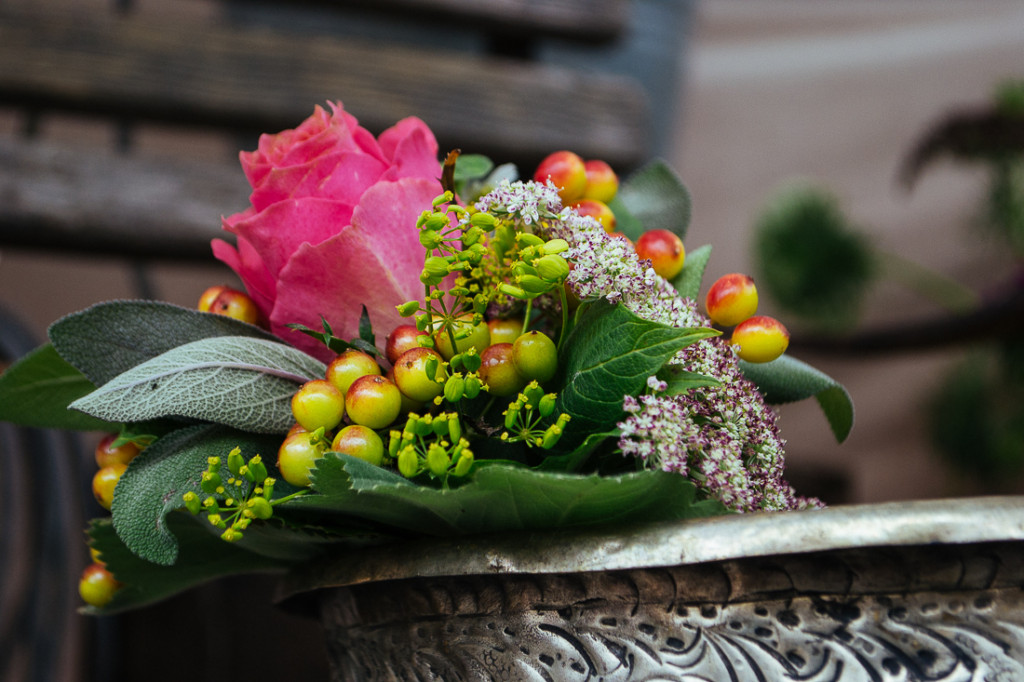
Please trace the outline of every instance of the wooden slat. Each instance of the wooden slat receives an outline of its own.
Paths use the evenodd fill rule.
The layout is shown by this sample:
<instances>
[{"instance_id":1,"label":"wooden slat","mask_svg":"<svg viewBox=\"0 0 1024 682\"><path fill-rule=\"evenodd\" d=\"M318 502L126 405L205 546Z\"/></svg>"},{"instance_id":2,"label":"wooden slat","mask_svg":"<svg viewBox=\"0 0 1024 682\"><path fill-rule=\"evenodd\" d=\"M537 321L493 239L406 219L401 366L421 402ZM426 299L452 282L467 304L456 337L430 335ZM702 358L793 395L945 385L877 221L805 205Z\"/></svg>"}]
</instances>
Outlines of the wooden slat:
<instances>
[{"instance_id":1,"label":"wooden slat","mask_svg":"<svg viewBox=\"0 0 1024 682\"><path fill-rule=\"evenodd\" d=\"M209 244L213 237L231 238L221 229L220 217L247 208L249 187L239 165L160 159L142 160L95 149L62 147L21 140L0 138L0 246L169 260L178 259L213 262Z\"/></svg>"},{"instance_id":2,"label":"wooden slat","mask_svg":"<svg viewBox=\"0 0 1024 682\"><path fill-rule=\"evenodd\" d=\"M646 108L643 90L629 79L578 72L536 64L427 51L376 43L280 35L268 31L170 23L154 24L136 19L89 15L42 16L0 9L0 101L184 124L215 125L253 131L272 131L294 126L310 113L314 104L340 97L370 130L378 131L407 115L421 116L434 130L444 148L457 147L515 161L531 161L552 150L564 147L626 167L646 157Z\"/></svg>"},{"instance_id":3,"label":"wooden slat","mask_svg":"<svg viewBox=\"0 0 1024 682\"><path fill-rule=\"evenodd\" d=\"M307 5L338 11L357 9L415 20L424 19L448 22L459 27L466 26L494 33L513 33L521 37L547 38L551 37L562 38L584 43L603 43L619 37L625 32L628 21L628 0L290 0L289 5ZM232 0L239 5L281 6L279 0Z\"/></svg>"}]
</instances>

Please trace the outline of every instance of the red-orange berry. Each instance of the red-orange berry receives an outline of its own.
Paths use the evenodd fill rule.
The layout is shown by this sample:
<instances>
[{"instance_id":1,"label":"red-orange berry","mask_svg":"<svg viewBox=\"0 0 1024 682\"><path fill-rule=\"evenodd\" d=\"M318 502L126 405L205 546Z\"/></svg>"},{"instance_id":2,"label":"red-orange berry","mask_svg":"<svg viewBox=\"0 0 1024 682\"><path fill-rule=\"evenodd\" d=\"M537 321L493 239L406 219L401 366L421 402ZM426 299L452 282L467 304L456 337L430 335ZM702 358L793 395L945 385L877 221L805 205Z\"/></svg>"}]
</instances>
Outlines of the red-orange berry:
<instances>
[{"instance_id":1,"label":"red-orange berry","mask_svg":"<svg viewBox=\"0 0 1024 682\"><path fill-rule=\"evenodd\" d=\"M344 394L355 380L363 376L381 374L381 370L376 360L366 352L351 348L343 351L328 365L326 372L326 379L340 391Z\"/></svg>"},{"instance_id":2,"label":"red-orange berry","mask_svg":"<svg viewBox=\"0 0 1024 682\"><path fill-rule=\"evenodd\" d=\"M608 205L596 199L585 198L567 204L576 211L580 216L588 216L595 219L603 227L606 232L610 233L614 232L617 225L614 213Z\"/></svg>"},{"instance_id":3,"label":"red-orange berry","mask_svg":"<svg viewBox=\"0 0 1024 682\"><path fill-rule=\"evenodd\" d=\"M635 249L639 258L650 260L652 267L658 275L668 280L673 279L683 268L685 261L685 251L682 240L673 232L663 229L655 229L644 232L638 239L635 245Z\"/></svg>"},{"instance_id":4,"label":"red-orange berry","mask_svg":"<svg viewBox=\"0 0 1024 682\"><path fill-rule=\"evenodd\" d=\"M102 468L116 463L127 464L141 452L141 448L133 442L127 441L119 445L114 445L120 436L116 433L110 433L103 437L97 445L94 452L95 460L98 467Z\"/></svg>"},{"instance_id":5,"label":"red-orange berry","mask_svg":"<svg viewBox=\"0 0 1024 682\"><path fill-rule=\"evenodd\" d=\"M754 363L760 363L769 362L779 357L784 353L788 346L790 336L788 331L777 319L767 316L755 316L747 319L735 327L732 334L731 341L740 359Z\"/></svg>"},{"instance_id":6,"label":"red-orange berry","mask_svg":"<svg viewBox=\"0 0 1024 682\"><path fill-rule=\"evenodd\" d=\"M550 154L538 165L533 178L535 182L544 183L550 179L557 189L564 205L582 197L586 188L586 173L583 160L576 154L570 151L561 150Z\"/></svg>"},{"instance_id":7,"label":"red-orange berry","mask_svg":"<svg viewBox=\"0 0 1024 682\"><path fill-rule=\"evenodd\" d=\"M227 286L219 285L206 289L201 295L197 306L200 311L220 314L252 324L256 325L260 324L262 317L258 307L250 297L242 292Z\"/></svg>"},{"instance_id":8,"label":"red-orange berry","mask_svg":"<svg viewBox=\"0 0 1024 682\"><path fill-rule=\"evenodd\" d=\"M85 603L98 608L104 606L110 602L121 585L106 567L98 563L93 563L85 568L81 575L79 583L79 594Z\"/></svg>"},{"instance_id":9,"label":"red-orange berry","mask_svg":"<svg viewBox=\"0 0 1024 682\"><path fill-rule=\"evenodd\" d=\"M284 480L293 485L307 488L310 484L310 470L316 466L316 460L323 456L324 449L320 443L313 440L313 433L301 431L287 436L278 449L278 468Z\"/></svg>"},{"instance_id":10,"label":"red-orange berry","mask_svg":"<svg viewBox=\"0 0 1024 682\"><path fill-rule=\"evenodd\" d=\"M377 375L366 375L354 381L345 395L345 402L350 420L354 423L374 429L384 428L394 422L400 413L402 400L398 386L386 377Z\"/></svg>"},{"instance_id":11,"label":"red-orange berry","mask_svg":"<svg viewBox=\"0 0 1024 682\"><path fill-rule=\"evenodd\" d=\"M617 175L608 163L602 160L586 160L584 164L586 179L584 197L597 200L607 204L615 198L619 185L619 180Z\"/></svg>"},{"instance_id":12,"label":"red-orange berry","mask_svg":"<svg viewBox=\"0 0 1024 682\"><path fill-rule=\"evenodd\" d=\"M758 304L758 295L753 279L747 275L739 273L729 273L716 280L707 293L705 301L706 311L711 320L717 324L727 327L736 325L755 314Z\"/></svg>"},{"instance_id":13,"label":"red-orange berry","mask_svg":"<svg viewBox=\"0 0 1024 682\"><path fill-rule=\"evenodd\" d=\"M383 441L377 433L372 428L362 425L356 424L342 428L334 438L331 449L334 451L362 459L376 466L380 466L383 461L384 451Z\"/></svg>"},{"instance_id":14,"label":"red-orange berry","mask_svg":"<svg viewBox=\"0 0 1024 682\"><path fill-rule=\"evenodd\" d=\"M487 385L489 393L498 396L507 396L516 394L526 385L527 381L516 369L512 359L513 344L504 342L491 345L481 354L481 365L479 371L480 379Z\"/></svg>"},{"instance_id":15,"label":"red-orange berry","mask_svg":"<svg viewBox=\"0 0 1024 682\"><path fill-rule=\"evenodd\" d=\"M103 467L96 471L92 480L92 491L97 502L105 509L109 511L111 508L114 495L114 490L122 475L127 468L127 464L115 463L108 466Z\"/></svg>"},{"instance_id":16,"label":"red-orange berry","mask_svg":"<svg viewBox=\"0 0 1024 682\"><path fill-rule=\"evenodd\" d=\"M330 430L339 424L344 416L346 407L344 395L336 386L324 379L318 379L307 382L300 387L291 400L291 409L296 422L308 431L314 431L320 428Z\"/></svg>"}]
</instances>

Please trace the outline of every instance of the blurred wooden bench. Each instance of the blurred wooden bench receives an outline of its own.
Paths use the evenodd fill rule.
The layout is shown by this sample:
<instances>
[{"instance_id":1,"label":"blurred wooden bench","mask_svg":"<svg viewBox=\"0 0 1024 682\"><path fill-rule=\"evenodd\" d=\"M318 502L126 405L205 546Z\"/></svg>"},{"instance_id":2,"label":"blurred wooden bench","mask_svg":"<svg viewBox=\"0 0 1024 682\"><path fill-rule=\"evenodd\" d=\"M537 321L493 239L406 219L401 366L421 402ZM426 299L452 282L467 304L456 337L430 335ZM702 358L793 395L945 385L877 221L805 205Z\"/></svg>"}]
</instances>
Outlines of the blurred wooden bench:
<instances>
[{"instance_id":1,"label":"blurred wooden bench","mask_svg":"<svg viewBox=\"0 0 1024 682\"><path fill-rule=\"evenodd\" d=\"M408 114L419 116L436 132L442 151L457 147L529 168L546 153L563 147L627 168L650 156L649 91L627 75L566 67L535 58L548 40L584 46L596 59L627 30L629 0L307 0L284 3L233 0L213 20L118 11L101 12L80 4L49 5L45 2L0 5L0 107L18 110L25 135L0 141L0 245L179 258L209 258L208 239L220 233L217 217L244 208L247 187L234 158L221 165L128 158L117 153L130 147L131 130L147 124L222 131L235 137L240 148L254 148L257 134L294 127L326 100L339 99L375 134ZM59 149L34 135L41 118L55 111L113 122L121 132L121 149L95 150ZM333 22L331 31L315 28Z\"/></svg>"}]
</instances>

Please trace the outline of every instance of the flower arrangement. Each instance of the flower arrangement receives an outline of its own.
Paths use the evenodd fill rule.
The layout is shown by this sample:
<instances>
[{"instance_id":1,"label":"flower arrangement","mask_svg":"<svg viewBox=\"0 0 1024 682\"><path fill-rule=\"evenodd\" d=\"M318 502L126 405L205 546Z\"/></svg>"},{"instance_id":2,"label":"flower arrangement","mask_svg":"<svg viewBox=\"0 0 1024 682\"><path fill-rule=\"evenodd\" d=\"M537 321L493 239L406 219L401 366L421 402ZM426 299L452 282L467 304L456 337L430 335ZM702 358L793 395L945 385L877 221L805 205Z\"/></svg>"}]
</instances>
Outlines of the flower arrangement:
<instances>
[{"instance_id":1,"label":"flower arrangement","mask_svg":"<svg viewBox=\"0 0 1024 682\"><path fill-rule=\"evenodd\" d=\"M816 397L840 441L852 427L852 404L839 383L784 353L789 336L777 321L756 314L756 287L745 275L727 275L710 287L702 315L696 302L711 248L682 249L691 206L685 187L663 162L652 163L621 182L608 165L556 151L525 181L513 167L453 151L442 162L431 130L416 118L405 119L376 138L335 102L290 131L261 137L257 151L240 154L252 191L250 209L222 220L235 243L215 239L212 252L240 276L247 292L212 286L194 310L155 301L106 301L53 323L47 343L0 375L0 418L32 426L111 432L98 447L94 493L112 515L93 521L87 533L96 562L83 574L81 592L91 612L111 612L149 604L210 579L242 572L284 569L320 556L408 538L634 523L732 513L818 507L818 500L799 498L783 478L783 446L772 404Z\"/></svg>"}]
</instances>

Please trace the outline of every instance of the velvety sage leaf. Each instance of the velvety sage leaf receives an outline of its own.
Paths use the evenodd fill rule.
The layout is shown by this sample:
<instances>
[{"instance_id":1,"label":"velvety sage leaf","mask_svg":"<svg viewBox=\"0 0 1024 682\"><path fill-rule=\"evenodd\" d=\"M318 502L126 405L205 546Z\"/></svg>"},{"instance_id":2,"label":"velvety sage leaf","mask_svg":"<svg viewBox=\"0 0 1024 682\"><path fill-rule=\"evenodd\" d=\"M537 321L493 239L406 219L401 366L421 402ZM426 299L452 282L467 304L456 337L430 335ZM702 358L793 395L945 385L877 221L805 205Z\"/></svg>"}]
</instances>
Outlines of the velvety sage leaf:
<instances>
[{"instance_id":1,"label":"velvety sage leaf","mask_svg":"<svg viewBox=\"0 0 1024 682\"><path fill-rule=\"evenodd\" d=\"M60 357L51 344L44 344L24 356L0 374L0 420L31 427L79 430L96 430L117 431L117 426L110 423L68 408L70 403L94 390L95 386L79 371Z\"/></svg>"},{"instance_id":2,"label":"velvety sage leaf","mask_svg":"<svg viewBox=\"0 0 1024 682\"><path fill-rule=\"evenodd\" d=\"M784 355L771 362L759 363L739 362L740 367L747 378L754 382L769 404L780 404L798 401L814 396L821 407L837 440L843 442L851 431L854 421L854 408L852 400L844 387L826 374L795 358Z\"/></svg>"},{"instance_id":3,"label":"velvety sage leaf","mask_svg":"<svg viewBox=\"0 0 1024 682\"><path fill-rule=\"evenodd\" d=\"M616 199L643 228L638 232L631 224L625 226L629 231L619 224L617 212L617 228L634 241L644 230L665 229L676 233L681 239L685 239L691 216L691 200L690 193L672 168L664 160L656 159L632 174L622 182Z\"/></svg>"},{"instance_id":4,"label":"velvety sage leaf","mask_svg":"<svg viewBox=\"0 0 1024 682\"><path fill-rule=\"evenodd\" d=\"M286 433L294 422L289 402L300 384L325 375L326 367L321 362L292 347L279 342L249 337L223 337L202 339L174 348L119 375L90 394L72 403L73 408L110 421L134 422L172 416L202 420L260 433Z\"/></svg>"},{"instance_id":5,"label":"velvety sage leaf","mask_svg":"<svg viewBox=\"0 0 1024 682\"><path fill-rule=\"evenodd\" d=\"M559 443L560 449L573 448L588 434L611 430L621 418L623 397L640 393L645 387L647 379L658 372L666 362L685 346L719 332L704 328L675 328L640 318L621 305L613 305L602 300L590 304L564 342L559 360L559 374L563 377L556 410L569 414L571 418Z\"/></svg>"},{"instance_id":6,"label":"velvety sage leaf","mask_svg":"<svg viewBox=\"0 0 1024 682\"><path fill-rule=\"evenodd\" d=\"M685 477L660 471L644 471L615 476L579 475L545 472L504 465L482 467L474 472L470 481L458 487L445 490L416 485L355 458L328 452L318 463L311 476L317 495L309 495L287 502L284 507L357 518L406 531L434 536L522 530L536 530L686 518L723 512L721 505L695 504L696 488Z\"/></svg>"},{"instance_id":7,"label":"velvety sage leaf","mask_svg":"<svg viewBox=\"0 0 1024 682\"><path fill-rule=\"evenodd\" d=\"M116 486L111 511L114 525L119 537L133 553L147 561L162 565L172 565L178 557L178 542L166 525L168 513L183 507L182 495L189 490L201 494L199 484L202 473L207 470L209 457L216 456L224 460L232 449L239 447L247 460L257 453L271 461L280 443L278 438L256 436L213 425L198 425L184 428L163 436L145 449L131 462Z\"/></svg>"},{"instance_id":8,"label":"velvety sage leaf","mask_svg":"<svg viewBox=\"0 0 1024 682\"><path fill-rule=\"evenodd\" d=\"M110 518L93 520L89 529L90 545L98 551L108 568L123 585L111 602L102 608L84 607L82 612L100 615L122 612L152 604L217 578L238 574L283 571L291 562L254 554L239 545L225 542L218 537L206 521L185 512L175 512L167 517L162 527L177 540L178 562L172 565L162 565L140 558L127 547L116 532Z\"/></svg>"},{"instance_id":9,"label":"velvety sage leaf","mask_svg":"<svg viewBox=\"0 0 1024 682\"><path fill-rule=\"evenodd\" d=\"M48 330L49 337L58 353L98 387L133 367L185 343L205 338L223 336L243 336L276 340L274 336L259 328L222 315L202 312L166 303L150 301L108 301L69 315L53 323Z\"/></svg>"},{"instance_id":10,"label":"velvety sage leaf","mask_svg":"<svg viewBox=\"0 0 1024 682\"><path fill-rule=\"evenodd\" d=\"M697 300L699 296L704 274L712 249L711 245L704 245L687 253L682 271L673 279L672 283L680 295L686 298Z\"/></svg>"}]
</instances>

